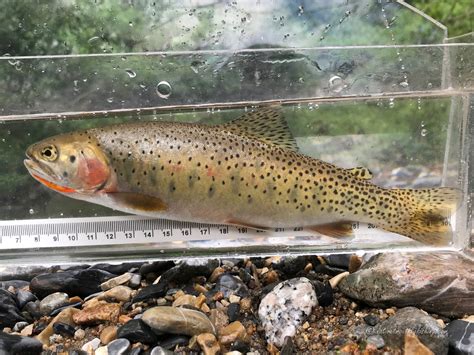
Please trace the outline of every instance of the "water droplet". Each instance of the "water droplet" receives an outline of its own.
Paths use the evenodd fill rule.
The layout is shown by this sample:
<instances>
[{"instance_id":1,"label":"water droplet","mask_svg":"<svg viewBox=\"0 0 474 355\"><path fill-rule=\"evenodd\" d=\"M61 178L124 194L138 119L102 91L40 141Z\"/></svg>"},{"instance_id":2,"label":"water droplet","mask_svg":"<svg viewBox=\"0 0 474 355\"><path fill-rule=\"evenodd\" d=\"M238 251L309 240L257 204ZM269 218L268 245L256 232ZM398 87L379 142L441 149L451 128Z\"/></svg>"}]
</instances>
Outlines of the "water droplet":
<instances>
[{"instance_id":1,"label":"water droplet","mask_svg":"<svg viewBox=\"0 0 474 355\"><path fill-rule=\"evenodd\" d=\"M389 101L389 107L392 108L395 106L394 98L390 98Z\"/></svg>"},{"instance_id":2,"label":"water droplet","mask_svg":"<svg viewBox=\"0 0 474 355\"><path fill-rule=\"evenodd\" d=\"M135 78L137 74L136 73L136 72L131 69L127 69L125 70L129 77L131 78Z\"/></svg>"},{"instance_id":3,"label":"water droplet","mask_svg":"<svg viewBox=\"0 0 474 355\"><path fill-rule=\"evenodd\" d=\"M34 209L32 208L29 209L29 214L32 215L35 213Z\"/></svg>"},{"instance_id":4,"label":"water droplet","mask_svg":"<svg viewBox=\"0 0 474 355\"><path fill-rule=\"evenodd\" d=\"M129 21L129 26L132 27L133 27L133 22L131 21Z\"/></svg>"},{"instance_id":5,"label":"water droplet","mask_svg":"<svg viewBox=\"0 0 474 355\"><path fill-rule=\"evenodd\" d=\"M424 137L428 134L428 130L424 128L423 128L420 133L422 137L423 136Z\"/></svg>"},{"instance_id":6,"label":"water droplet","mask_svg":"<svg viewBox=\"0 0 474 355\"><path fill-rule=\"evenodd\" d=\"M430 81L427 85L428 90L429 89L432 89L433 85Z\"/></svg>"},{"instance_id":7,"label":"water droplet","mask_svg":"<svg viewBox=\"0 0 474 355\"><path fill-rule=\"evenodd\" d=\"M336 93L338 93L342 91L345 87L344 81L343 80L340 76L334 75L329 80L329 86L330 90Z\"/></svg>"},{"instance_id":8,"label":"water droplet","mask_svg":"<svg viewBox=\"0 0 474 355\"><path fill-rule=\"evenodd\" d=\"M421 110L421 98L418 98L417 101L417 109L420 110Z\"/></svg>"},{"instance_id":9,"label":"water droplet","mask_svg":"<svg viewBox=\"0 0 474 355\"><path fill-rule=\"evenodd\" d=\"M113 103L114 99L113 97L109 97L108 99L107 97L107 102L109 103Z\"/></svg>"},{"instance_id":10,"label":"water droplet","mask_svg":"<svg viewBox=\"0 0 474 355\"><path fill-rule=\"evenodd\" d=\"M304 12L304 8L301 4L298 8L298 15L301 16Z\"/></svg>"},{"instance_id":11,"label":"water droplet","mask_svg":"<svg viewBox=\"0 0 474 355\"><path fill-rule=\"evenodd\" d=\"M398 84L403 88L407 88L409 85L407 81L404 81Z\"/></svg>"},{"instance_id":12,"label":"water droplet","mask_svg":"<svg viewBox=\"0 0 474 355\"><path fill-rule=\"evenodd\" d=\"M158 83L156 87L156 92L160 98L167 99L168 99L171 94L172 90L171 85L166 81L162 81Z\"/></svg>"}]
</instances>

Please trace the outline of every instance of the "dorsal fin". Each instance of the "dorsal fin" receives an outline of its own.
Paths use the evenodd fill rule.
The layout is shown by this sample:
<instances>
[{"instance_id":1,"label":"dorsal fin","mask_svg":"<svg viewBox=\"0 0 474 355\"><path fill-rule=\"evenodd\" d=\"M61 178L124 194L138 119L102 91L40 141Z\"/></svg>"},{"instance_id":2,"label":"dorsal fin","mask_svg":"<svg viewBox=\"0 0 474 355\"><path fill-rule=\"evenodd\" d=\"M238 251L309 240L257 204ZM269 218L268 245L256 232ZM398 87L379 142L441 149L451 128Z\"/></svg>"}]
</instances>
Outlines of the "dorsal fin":
<instances>
[{"instance_id":1,"label":"dorsal fin","mask_svg":"<svg viewBox=\"0 0 474 355\"><path fill-rule=\"evenodd\" d=\"M367 180L369 180L373 178L373 174L372 173L368 168L362 167L353 167L355 168L350 168L345 170L349 172L360 179Z\"/></svg>"},{"instance_id":2,"label":"dorsal fin","mask_svg":"<svg viewBox=\"0 0 474 355\"><path fill-rule=\"evenodd\" d=\"M268 144L277 146L289 150L297 151L298 149L296 142L290 131L288 126L280 111L273 107L264 107L252 112L247 113L240 117L228 123L223 125L223 128L237 134L257 139Z\"/></svg>"}]
</instances>

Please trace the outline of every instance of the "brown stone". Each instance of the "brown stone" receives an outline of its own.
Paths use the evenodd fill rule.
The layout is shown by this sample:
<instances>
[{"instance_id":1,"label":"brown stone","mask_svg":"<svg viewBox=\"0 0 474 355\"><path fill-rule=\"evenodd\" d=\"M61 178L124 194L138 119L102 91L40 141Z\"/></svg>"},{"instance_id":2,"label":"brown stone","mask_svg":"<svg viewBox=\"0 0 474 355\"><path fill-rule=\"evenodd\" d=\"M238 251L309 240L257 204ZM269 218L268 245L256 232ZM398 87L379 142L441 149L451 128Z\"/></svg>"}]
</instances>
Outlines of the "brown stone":
<instances>
[{"instance_id":1,"label":"brown stone","mask_svg":"<svg viewBox=\"0 0 474 355\"><path fill-rule=\"evenodd\" d=\"M131 299L133 290L130 287L126 286L120 285L112 288L106 291L98 297L98 299L103 300L111 300L119 302L126 302L130 300Z\"/></svg>"},{"instance_id":2,"label":"brown stone","mask_svg":"<svg viewBox=\"0 0 474 355\"><path fill-rule=\"evenodd\" d=\"M355 254L350 255L348 270L351 274L352 273L358 270L362 264L362 258Z\"/></svg>"},{"instance_id":3,"label":"brown stone","mask_svg":"<svg viewBox=\"0 0 474 355\"><path fill-rule=\"evenodd\" d=\"M197 292L205 294L208 290L203 286L199 284L194 284L194 290L198 291Z\"/></svg>"},{"instance_id":4,"label":"brown stone","mask_svg":"<svg viewBox=\"0 0 474 355\"><path fill-rule=\"evenodd\" d=\"M212 309L210 312L209 318L216 328L218 332L229 324L229 319L226 313L222 310L216 309Z\"/></svg>"},{"instance_id":5,"label":"brown stone","mask_svg":"<svg viewBox=\"0 0 474 355\"><path fill-rule=\"evenodd\" d=\"M269 354L272 355L277 355L279 354L279 350L278 349L274 344L270 343L268 343L266 348Z\"/></svg>"},{"instance_id":6,"label":"brown stone","mask_svg":"<svg viewBox=\"0 0 474 355\"><path fill-rule=\"evenodd\" d=\"M185 305L188 305L195 306L196 300L196 296L187 294L185 294L177 298L175 298L175 300L172 305L173 307L177 307Z\"/></svg>"},{"instance_id":7,"label":"brown stone","mask_svg":"<svg viewBox=\"0 0 474 355\"><path fill-rule=\"evenodd\" d=\"M250 298L242 298L240 302L241 310L244 311L250 311L252 307L252 302Z\"/></svg>"},{"instance_id":8,"label":"brown stone","mask_svg":"<svg viewBox=\"0 0 474 355\"><path fill-rule=\"evenodd\" d=\"M208 313L210 312L210 308L209 307L205 302L200 308L203 312Z\"/></svg>"},{"instance_id":9,"label":"brown stone","mask_svg":"<svg viewBox=\"0 0 474 355\"><path fill-rule=\"evenodd\" d=\"M216 292L212 298L215 301L219 301L223 299L224 297L224 296L223 292L219 291L217 292Z\"/></svg>"},{"instance_id":10,"label":"brown stone","mask_svg":"<svg viewBox=\"0 0 474 355\"><path fill-rule=\"evenodd\" d=\"M225 269L221 267L216 267L218 268L215 268L209 278L209 282L216 282L219 276L223 274L225 271Z\"/></svg>"},{"instance_id":11,"label":"brown stone","mask_svg":"<svg viewBox=\"0 0 474 355\"><path fill-rule=\"evenodd\" d=\"M53 324L57 322L65 323L72 326L76 326L73 319L74 315L80 312L80 310L73 308L66 308L57 315L40 334L35 337L44 344L50 345L49 338L54 332L53 328Z\"/></svg>"},{"instance_id":12,"label":"brown stone","mask_svg":"<svg viewBox=\"0 0 474 355\"><path fill-rule=\"evenodd\" d=\"M240 321L235 321L219 331L219 340L221 344L227 345L232 343L236 341L236 340L247 341L248 339L247 333L245 328Z\"/></svg>"},{"instance_id":13,"label":"brown stone","mask_svg":"<svg viewBox=\"0 0 474 355\"><path fill-rule=\"evenodd\" d=\"M100 340L102 344L107 344L113 340L116 339L117 335L117 327L112 325L110 326L108 326L103 329L100 334Z\"/></svg>"},{"instance_id":14,"label":"brown stone","mask_svg":"<svg viewBox=\"0 0 474 355\"><path fill-rule=\"evenodd\" d=\"M420 341L416 335L412 330L408 329L405 331L405 335L404 354L407 355L433 355L434 353Z\"/></svg>"},{"instance_id":15,"label":"brown stone","mask_svg":"<svg viewBox=\"0 0 474 355\"><path fill-rule=\"evenodd\" d=\"M78 296L74 296L69 298L69 303L71 304L81 302L83 302L82 298Z\"/></svg>"},{"instance_id":16,"label":"brown stone","mask_svg":"<svg viewBox=\"0 0 474 355\"><path fill-rule=\"evenodd\" d=\"M273 270L271 270L264 274L262 280L263 284L266 285L270 284L279 280L279 276L277 272Z\"/></svg>"},{"instance_id":17,"label":"brown stone","mask_svg":"<svg viewBox=\"0 0 474 355\"><path fill-rule=\"evenodd\" d=\"M98 305L84 309L73 315L73 320L78 324L94 324L108 321L113 322L117 322L120 314L121 308L120 304L114 303L103 303Z\"/></svg>"},{"instance_id":18,"label":"brown stone","mask_svg":"<svg viewBox=\"0 0 474 355\"><path fill-rule=\"evenodd\" d=\"M203 350L204 355L216 355L220 353L220 346L214 334L210 333L203 333L197 336L197 342L201 348L202 352Z\"/></svg>"},{"instance_id":19,"label":"brown stone","mask_svg":"<svg viewBox=\"0 0 474 355\"><path fill-rule=\"evenodd\" d=\"M132 318L126 315L120 315L118 319L118 323L123 324L124 324L130 321L131 319L132 321Z\"/></svg>"},{"instance_id":20,"label":"brown stone","mask_svg":"<svg viewBox=\"0 0 474 355\"><path fill-rule=\"evenodd\" d=\"M201 307L206 301L207 300L205 295L201 293L195 300L195 302L194 306L197 308L201 308Z\"/></svg>"}]
</instances>

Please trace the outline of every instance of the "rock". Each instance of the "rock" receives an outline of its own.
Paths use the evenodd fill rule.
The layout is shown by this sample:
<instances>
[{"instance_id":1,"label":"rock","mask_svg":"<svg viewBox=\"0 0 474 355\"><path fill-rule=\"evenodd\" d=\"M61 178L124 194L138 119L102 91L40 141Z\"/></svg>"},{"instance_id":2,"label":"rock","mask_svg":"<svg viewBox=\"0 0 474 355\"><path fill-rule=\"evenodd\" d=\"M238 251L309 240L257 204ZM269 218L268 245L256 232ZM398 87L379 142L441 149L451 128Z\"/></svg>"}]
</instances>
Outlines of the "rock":
<instances>
[{"instance_id":1,"label":"rock","mask_svg":"<svg viewBox=\"0 0 474 355\"><path fill-rule=\"evenodd\" d=\"M40 313L39 306L40 301L39 301L34 302L30 301L23 307L23 311L28 313L34 319L38 319L43 315ZM1 305L0 308L1 310Z\"/></svg>"},{"instance_id":2,"label":"rock","mask_svg":"<svg viewBox=\"0 0 474 355\"><path fill-rule=\"evenodd\" d=\"M373 344L377 349L381 349L385 346L385 342L383 337L381 335L377 334L373 335L371 335L367 337L367 343Z\"/></svg>"},{"instance_id":3,"label":"rock","mask_svg":"<svg viewBox=\"0 0 474 355\"><path fill-rule=\"evenodd\" d=\"M454 320L450 322L446 328L448 335L449 343L449 347L453 354L471 354L474 348L474 322L470 322L465 320Z\"/></svg>"},{"instance_id":4,"label":"rock","mask_svg":"<svg viewBox=\"0 0 474 355\"><path fill-rule=\"evenodd\" d=\"M217 280L221 275L225 273L225 269L223 267L219 266L215 268L209 277L209 282L213 283L217 281Z\"/></svg>"},{"instance_id":5,"label":"rock","mask_svg":"<svg viewBox=\"0 0 474 355\"><path fill-rule=\"evenodd\" d=\"M434 353L427 347L422 343L420 341L413 331L409 330L406 330L405 335L404 353L408 355L412 354L417 355L433 355Z\"/></svg>"},{"instance_id":6,"label":"rock","mask_svg":"<svg viewBox=\"0 0 474 355\"><path fill-rule=\"evenodd\" d=\"M111 301L126 302L130 300L133 291L130 287L121 285L112 288L106 291L102 294L98 296L98 299L102 299Z\"/></svg>"},{"instance_id":7,"label":"rock","mask_svg":"<svg viewBox=\"0 0 474 355\"><path fill-rule=\"evenodd\" d=\"M446 332L438 325L435 319L416 308L412 307L408 307L398 310L396 314L384 321L376 325L372 330L372 335L378 334L382 336L386 344L391 347L404 348L405 329L409 329L415 332L422 343L427 345L435 354L447 354L448 348L448 340Z\"/></svg>"},{"instance_id":8,"label":"rock","mask_svg":"<svg viewBox=\"0 0 474 355\"><path fill-rule=\"evenodd\" d=\"M210 333L203 333L197 336L197 342L199 345L204 354L205 355L216 355L220 353L220 346L214 334Z\"/></svg>"},{"instance_id":9,"label":"rock","mask_svg":"<svg viewBox=\"0 0 474 355\"><path fill-rule=\"evenodd\" d=\"M372 314L367 314L369 315L364 316L363 320L364 318L365 323L371 326L375 326L379 321L379 317L376 316Z\"/></svg>"},{"instance_id":10,"label":"rock","mask_svg":"<svg viewBox=\"0 0 474 355\"><path fill-rule=\"evenodd\" d=\"M293 342L291 337L286 337L284 341L283 345L280 351L280 355L290 355L294 354L294 349Z\"/></svg>"},{"instance_id":11,"label":"rock","mask_svg":"<svg viewBox=\"0 0 474 355\"><path fill-rule=\"evenodd\" d=\"M36 296L30 292L29 291L21 290L22 289L18 290L16 295L18 306L21 309L29 302L37 300Z\"/></svg>"},{"instance_id":12,"label":"rock","mask_svg":"<svg viewBox=\"0 0 474 355\"><path fill-rule=\"evenodd\" d=\"M0 354L19 355L30 354L32 355L37 354L41 354L43 345L40 341L32 338L16 335L8 334L0 330Z\"/></svg>"},{"instance_id":13,"label":"rock","mask_svg":"<svg viewBox=\"0 0 474 355\"><path fill-rule=\"evenodd\" d=\"M74 314L73 318L74 322L80 325L85 324L94 324L107 321L113 322L117 322L120 314L121 308L119 304L115 303L100 303L100 304L81 310Z\"/></svg>"},{"instance_id":14,"label":"rock","mask_svg":"<svg viewBox=\"0 0 474 355\"><path fill-rule=\"evenodd\" d=\"M157 341L157 337L147 324L146 324L140 319L133 319L118 328L117 333L117 338L124 338L129 340L133 343L139 342L146 344L155 344Z\"/></svg>"},{"instance_id":15,"label":"rock","mask_svg":"<svg viewBox=\"0 0 474 355\"><path fill-rule=\"evenodd\" d=\"M57 334L68 337L73 337L75 333L76 329L72 326L66 323L59 322L55 322L53 325L53 331Z\"/></svg>"},{"instance_id":16,"label":"rock","mask_svg":"<svg viewBox=\"0 0 474 355\"><path fill-rule=\"evenodd\" d=\"M13 332L20 332L24 327L28 326L29 323L25 321L20 321L15 324L13 328Z\"/></svg>"},{"instance_id":17,"label":"rock","mask_svg":"<svg viewBox=\"0 0 474 355\"><path fill-rule=\"evenodd\" d=\"M95 350L99 347L100 343L100 339L98 338L93 338L93 339L86 343L82 346L81 350L85 351L89 353L94 353Z\"/></svg>"},{"instance_id":18,"label":"rock","mask_svg":"<svg viewBox=\"0 0 474 355\"><path fill-rule=\"evenodd\" d=\"M107 344L116 339L117 337L117 327L113 325L112 325L105 327L100 333L100 337L99 337L102 344Z\"/></svg>"},{"instance_id":19,"label":"rock","mask_svg":"<svg viewBox=\"0 0 474 355\"><path fill-rule=\"evenodd\" d=\"M17 322L21 321L25 321L25 318L20 314L20 310L18 309L16 301L14 296L10 292L0 288L0 328L9 327L13 327Z\"/></svg>"},{"instance_id":20,"label":"rock","mask_svg":"<svg viewBox=\"0 0 474 355\"><path fill-rule=\"evenodd\" d=\"M175 300L172 305L173 307L177 307L185 305L195 306L197 297L193 295L186 294L181 296L176 299Z\"/></svg>"},{"instance_id":21,"label":"rock","mask_svg":"<svg viewBox=\"0 0 474 355\"><path fill-rule=\"evenodd\" d=\"M95 264L89 267L89 269L97 269L109 272L116 275L120 275L130 271L134 269L136 270L141 267L143 263L141 262L127 262L129 263L113 264L103 263Z\"/></svg>"},{"instance_id":22,"label":"rock","mask_svg":"<svg viewBox=\"0 0 474 355\"><path fill-rule=\"evenodd\" d=\"M119 338L115 340L114 340L107 345L107 349L109 354L117 355L121 355L127 353L131 346L129 339Z\"/></svg>"},{"instance_id":23,"label":"rock","mask_svg":"<svg viewBox=\"0 0 474 355\"><path fill-rule=\"evenodd\" d=\"M231 349L233 351L237 351L243 354L248 354L246 353L250 352L250 347L249 343L245 341L238 340L231 344L230 350Z\"/></svg>"},{"instance_id":24,"label":"rock","mask_svg":"<svg viewBox=\"0 0 474 355\"><path fill-rule=\"evenodd\" d=\"M151 350L150 355L173 355L174 353L175 352L171 351L165 349L160 346L156 346Z\"/></svg>"},{"instance_id":25,"label":"rock","mask_svg":"<svg viewBox=\"0 0 474 355\"><path fill-rule=\"evenodd\" d=\"M283 345L284 340L286 336L293 337L298 327L305 321L306 317L310 315L312 308L318 304L317 298L311 282L306 278L301 277L288 280L280 283L270 292L263 298L259 306L258 315L266 334L267 341L279 347Z\"/></svg>"},{"instance_id":26,"label":"rock","mask_svg":"<svg viewBox=\"0 0 474 355\"><path fill-rule=\"evenodd\" d=\"M134 297L132 302L135 303L148 300L148 299L155 298L160 298L165 296L168 290L168 285L167 285L163 283L158 283L160 284L154 284L146 287L140 290L140 292Z\"/></svg>"},{"instance_id":27,"label":"rock","mask_svg":"<svg viewBox=\"0 0 474 355\"><path fill-rule=\"evenodd\" d=\"M116 277L110 279L102 283L101 282L100 288L104 291L111 289L115 287L126 283L132 278L132 274L127 272L123 274Z\"/></svg>"},{"instance_id":28,"label":"rock","mask_svg":"<svg viewBox=\"0 0 474 355\"><path fill-rule=\"evenodd\" d=\"M159 341L158 345L165 349L170 350L174 349L177 345L181 346L185 346L188 345L189 341L190 338L188 336L180 335L171 335L173 336L169 336L165 339Z\"/></svg>"},{"instance_id":29,"label":"rock","mask_svg":"<svg viewBox=\"0 0 474 355\"><path fill-rule=\"evenodd\" d=\"M316 295L318 302L319 306L325 307L330 305L334 302L333 289L330 283L328 282L323 282L325 283L315 280L312 281L312 282Z\"/></svg>"},{"instance_id":30,"label":"rock","mask_svg":"<svg viewBox=\"0 0 474 355\"><path fill-rule=\"evenodd\" d=\"M164 272L172 268L176 264L172 261L154 261L156 262L142 264L139 269L139 274L143 276L144 275L151 273L156 273L154 274L160 275Z\"/></svg>"},{"instance_id":31,"label":"rock","mask_svg":"<svg viewBox=\"0 0 474 355\"><path fill-rule=\"evenodd\" d=\"M69 298L68 294L61 292L56 292L47 296L42 300L41 301L39 307L40 311L43 315L47 315L49 314L54 310L65 305L69 303Z\"/></svg>"},{"instance_id":32,"label":"rock","mask_svg":"<svg viewBox=\"0 0 474 355\"><path fill-rule=\"evenodd\" d=\"M95 350L94 355L109 355L109 354L107 346L102 346L100 347L99 347Z\"/></svg>"},{"instance_id":33,"label":"rock","mask_svg":"<svg viewBox=\"0 0 474 355\"><path fill-rule=\"evenodd\" d=\"M53 326L56 323L64 323L74 327L73 315L80 311L74 308L67 308L57 315L40 334L38 334L36 338L44 344L49 346L49 337L54 333Z\"/></svg>"},{"instance_id":34,"label":"rock","mask_svg":"<svg viewBox=\"0 0 474 355\"><path fill-rule=\"evenodd\" d=\"M204 313L194 310L183 308L178 308L166 306L162 306L149 309L143 313L142 320L155 331L166 333L191 335L197 335L203 333L211 333L215 334L215 329L213 325Z\"/></svg>"},{"instance_id":35,"label":"rock","mask_svg":"<svg viewBox=\"0 0 474 355\"><path fill-rule=\"evenodd\" d=\"M288 277L291 278L302 272L307 264L311 262L311 258L306 256L286 256L273 263L273 269L281 272Z\"/></svg>"},{"instance_id":36,"label":"rock","mask_svg":"<svg viewBox=\"0 0 474 355\"><path fill-rule=\"evenodd\" d=\"M227 309L227 314L229 318L229 321L232 322L236 321L239 317L240 313L240 304L238 303L230 303Z\"/></svg>"},{"instance_id":37,"label":"rock","mask_svg":"<svg viewBox=\"0 0 474 355\"><path fill-rule=\"evenodd\" d=\"M74 339L76 340L80 340L84 339L85 335L86 335L84 330L80 328L76 330L74 334Z\"/></svg>"},{"instance_id":38,"label":"rock","mask_svg":"<svg viewBox=\"0 0 474 355\"><path fill-rule=\"evenodd\" d=\"M211 322L215 327L218 331L223 328L229 324L229 318L225 312L221 309L212 309L210 312L209 318Z\"/></svg>"},{"instance_id":39,"label":"rock","mask_svg":"<svg viewBox=\"0 0 474 355\"><path fill-rule=\"evenodd\" d=\"M33 334L34 324L29 324L22 329L20 333L23 336L31 336Z\"/></svg>"},{"instance_id":40,"label":"rock","mask_svg":"<svg viewBox=\"0 0 474 355\"><path fill-rule=\"evenodd\" d=\"M136 288L140 286L141 285L141 281L142 277L140 274L133 273L131 278L128 283L128 286L132 288Z\"/></svg>"},{"instance_id":41,"label":"rock","mask_svg":"<svg viewBox=\"0 0 474 355\"><path fill-rule=\"evenodd\" d=\"M19 289L28 287L30 283L28 281L18 280L10 280L8 281L4 281L0 282L0 288L7 290L11 288L12 286L15 290L19 290Z\"/></svg>"},{"instance_id":42,"label":"rock","mask_svg":"<svg viewBox=\"0 0 474 355\"><path fill-rule=\"evenodd\" d=\"M214 289L217 292L222 292L227 299L230 295L236 295L242 298L249 296L249 291L246 285L238 278L229 274L222 274L218 279Z\"/></svg>"},{"instance_id":43,"label":"rock","mask_svg":"<svg viewBox=\"0 0 474 355\"><path fill-rule=\"evenodd\" d=\"M346 277L339 285L339 289L348 296L362 301L372 306L379 307L398 306L396 307L415 306L431 312L449 317L460 317L466 314L474 314L474 308L474 262L458 253L446 252L426 253L389 253L379 254L373 257L356 272Z\"/></svg>"},{"instance_id":44,"label":"rock","mask_svg":"<svg viewBox=\"0 0 474 355\"><path fill-rule=\"evenodd\" d=\"M39 298L43 298L52 293L57 292L64 292L71 295L76 295L83 298L89 295L100 291L100 284L109 279L115 277L115 275L101 270L91 269L81 270L75 270L39 275L33 278L30 284L31 291Z\"/></svg>"},{"instance_id":45,"label":"rock","mask_svg":"<svg viewBox=\"0 0 474 355\"><path fill-rule=\"evenodd\" d=\"M182 260L179 264L170 269L166 271L162 274L160 279L159 284L168 284L172 282L178 284L185 283L190 280L194 277L199 276L209 277L214 269L219 266L219 261L216 259L188 259Z\"/></svg>"},{"instance_id":46,"label":"rock","mask_svg":"<svg viewBox=\"0 0 474 355\"><path fill-rule=\"evenodd\" d=\"M219 330L219 342L222 344L227 345L232 343L238 340L243 341L248 341L247 333L245 327L239 321L235 321L224 328Z\"/></svg>"}]
</instances>

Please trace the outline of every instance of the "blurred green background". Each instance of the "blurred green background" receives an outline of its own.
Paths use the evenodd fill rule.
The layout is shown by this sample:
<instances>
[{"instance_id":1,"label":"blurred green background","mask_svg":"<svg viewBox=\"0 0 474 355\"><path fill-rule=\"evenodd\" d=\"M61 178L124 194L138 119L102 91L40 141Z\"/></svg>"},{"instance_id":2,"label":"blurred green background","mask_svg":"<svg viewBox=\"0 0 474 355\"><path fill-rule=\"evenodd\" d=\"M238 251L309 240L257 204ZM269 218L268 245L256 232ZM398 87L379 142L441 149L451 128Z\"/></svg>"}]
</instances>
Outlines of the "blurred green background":
<instances>
[{"instance_id":1,"label":"blurred green background","mask_svg":"<svg viewBox=\"0 0 474 355\"><path fill-rule=\"evenodd\" d=\"M207 57L194 55L172 58L163 56L161 60L129 56L81 59L9 60L13 56L126 53L131 52L236 49L270 47L284 48L351 45L441 43L445 34L433 24L396 3L388 1L260 1L243 0L237 3L220 1L114 0L42 0L32 1L0 0L0 55L4 60L0 66L0 115L55 112L154 106L162 103L156 93L157 72L173 80L173 94L166 103L177 105L241 95L257 101L269 93L291 95L306 90L328 90L326 76L336 75L342 80L364 73L363 80L354 80L354 88L362 92L373 82L389 88L392 83L403 84L404 76L409 75L411 88L425 85L427 78L418 78L415 73L428 65L414 59L407 70L397 61L409 58L409 52L396 53L391 49L377 59L381 68L363 67L364 53L353 59L350 54L317 63L306 53L278 52L252 56ZM451 101L447 98L420 99L413 97L392 104L387 100L320 104L318 111L312 107L294 108L285 113L296 137L367 135L389 135L392 139L378 140L377 147L353 148L354 157L342 159L325 147L321 147L337 162L356 161L367 165L378 161L387 172L398 166L423 165L438 169L443 160ZM95 117L66 122L60 120L0 122L0 219L22 218L34 216L91 215L111 212L91 205L70 201L37 185L28 175L22 164L25 149L30 144L43 138L69 130L137 119L165 119L215 123L240 115L239 111L211 114L204 112L170 114ZM450 38L473 31L473 0L444 1L406 1L447 26ZM440 78L432 78L434 87L440 86ZM388 69L392 76L380 75ZM285 89L278 88L278 83L284 83ZM338 91L333 91L330 96L337 97ZM428 129L429 135L419 134Z\"/></svg>"}]
</instances>

